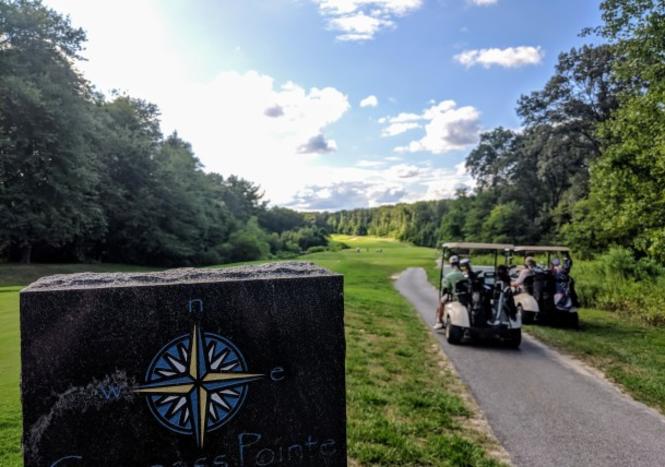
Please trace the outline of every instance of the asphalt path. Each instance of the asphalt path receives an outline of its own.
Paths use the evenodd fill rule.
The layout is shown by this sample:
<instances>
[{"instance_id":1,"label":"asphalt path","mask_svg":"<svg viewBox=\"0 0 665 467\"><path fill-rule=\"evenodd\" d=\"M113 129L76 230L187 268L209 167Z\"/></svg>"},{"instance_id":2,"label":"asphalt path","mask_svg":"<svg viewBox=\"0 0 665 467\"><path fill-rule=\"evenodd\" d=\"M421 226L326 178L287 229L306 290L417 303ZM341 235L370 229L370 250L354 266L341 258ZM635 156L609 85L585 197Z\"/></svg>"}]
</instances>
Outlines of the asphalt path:
<instances>
[{"instance_id":1,"label":"asphalt path","mask_svg":"<svg viewBox=\"0 0 665 467\"><path fill-rule=\"evenodd\" d=\"M436 338L463 380L467 384L498 439L510 455L516 466L665 466L665 418L654 410L629 398L599 376L574 360L560 354L528 336L524 336L520 350L513 350L490 344L465 344L457 346L448 345L442 333L435 333ZM396 288L416 309L424 321L432 326L438 293L428 282L424 270L412 268L403 272L395 283Z\"/></svg>"}]
</instances>

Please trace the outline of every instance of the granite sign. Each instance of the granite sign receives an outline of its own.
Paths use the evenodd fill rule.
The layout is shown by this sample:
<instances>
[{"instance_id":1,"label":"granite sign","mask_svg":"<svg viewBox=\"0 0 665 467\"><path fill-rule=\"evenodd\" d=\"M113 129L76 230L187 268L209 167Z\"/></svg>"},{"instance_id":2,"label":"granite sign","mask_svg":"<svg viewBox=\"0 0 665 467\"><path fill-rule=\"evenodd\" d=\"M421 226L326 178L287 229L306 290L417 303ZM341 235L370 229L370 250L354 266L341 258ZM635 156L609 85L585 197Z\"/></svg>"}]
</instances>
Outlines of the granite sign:
<instances>
[{"instance_id":1,"label":"granite sign","mask_svg":"<svg viewBox=\"0 0 665 467\"><path fill-rule=\"evenodd\" d=\"M80 274L45 277L21 291L21 338L24 465L28 466L268 466L273 465L346 466L343 299L343 277L307 263L294 262L219 270L180 269L155 273Z\"/></svg>"}]
</instances>

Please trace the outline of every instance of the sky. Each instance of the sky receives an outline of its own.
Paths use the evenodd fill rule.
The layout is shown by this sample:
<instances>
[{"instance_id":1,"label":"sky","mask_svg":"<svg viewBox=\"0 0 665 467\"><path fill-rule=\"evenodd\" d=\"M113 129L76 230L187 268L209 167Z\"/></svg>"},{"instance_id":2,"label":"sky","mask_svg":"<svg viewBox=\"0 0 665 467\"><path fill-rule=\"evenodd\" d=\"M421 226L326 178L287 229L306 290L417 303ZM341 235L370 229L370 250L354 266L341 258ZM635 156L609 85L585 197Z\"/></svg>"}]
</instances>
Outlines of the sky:
<instances>
[{"instance_id":1,"label":"sky","mask_svg":"<svg viewBox=\"0 0 665 467\"><path fill-rule=\"evenodd\" d=\"M260 185L271 204L302 210L336 210L451 197L460 186L474 187L463 163L483 132L499 126L518 130L521 124L515 110L518 97L542 88L554 71L558 54L589 41L578 36L582 28L599 24L598 0L116 0L111 1L45 0L46 4L70 17L73 24L87 30L86 60L76 64L90 81L108 96L114 89L159 105L164 135L175 131L190 144L207 171L237 175Z\"/></svg>"}]
</instances>

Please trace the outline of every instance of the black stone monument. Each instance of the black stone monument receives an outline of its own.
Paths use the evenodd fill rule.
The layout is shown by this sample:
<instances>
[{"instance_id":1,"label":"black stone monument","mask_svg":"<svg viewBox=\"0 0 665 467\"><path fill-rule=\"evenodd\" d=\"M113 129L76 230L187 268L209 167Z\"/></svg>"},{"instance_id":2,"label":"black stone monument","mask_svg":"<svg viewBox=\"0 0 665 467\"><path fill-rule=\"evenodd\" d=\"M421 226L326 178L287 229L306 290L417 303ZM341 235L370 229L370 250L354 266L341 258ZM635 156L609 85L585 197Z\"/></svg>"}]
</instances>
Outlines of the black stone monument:
<instances>
[{"instance_id":1,"label":"black stone monument","mask_svg":"<svg viewBox=\"0 0 665 467\"><path fill-rule=\"evenodd\" d=\"M346 466L345 376L344 372L343 277L308 263L293 262L224 269L180 269L154 273L76 274L43 278L21 291L21 341L24 465L28 466L164 466Z\"/></svg>"}]
</instances>

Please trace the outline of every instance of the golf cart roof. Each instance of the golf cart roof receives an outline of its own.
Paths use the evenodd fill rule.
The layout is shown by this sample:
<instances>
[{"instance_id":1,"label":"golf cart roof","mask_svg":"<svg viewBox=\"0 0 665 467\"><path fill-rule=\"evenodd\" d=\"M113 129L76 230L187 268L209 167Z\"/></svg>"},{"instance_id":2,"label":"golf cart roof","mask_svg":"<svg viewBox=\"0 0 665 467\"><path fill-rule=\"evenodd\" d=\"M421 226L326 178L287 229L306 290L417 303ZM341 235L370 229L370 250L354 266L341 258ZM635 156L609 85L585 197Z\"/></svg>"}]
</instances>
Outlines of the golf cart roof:
<instances>
[{"instance_id":1,"label":"golf cart roof","mask_svg":"<svg viewBox=\"0 0 665 467\"><path fill-rule=\"evenodd\" d=\"M514 249L515 252L570 252L570 249L568 247L558 246L516 246Z\"/></svg>"},{"instance_id":2,"label":"golf cart roof","mask_svg":"<svg viewBox=\"0 0 665 467\"><path fill-rule=\"evenodd\" d=\"M481 243L457 242L448 242L441 245L445 248L452 249L477 250L485 250L502 251L509 250L514 248L514 246L510 244Z\"/></svg>"}]
</instances>

